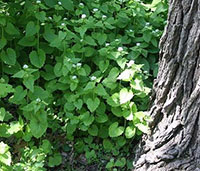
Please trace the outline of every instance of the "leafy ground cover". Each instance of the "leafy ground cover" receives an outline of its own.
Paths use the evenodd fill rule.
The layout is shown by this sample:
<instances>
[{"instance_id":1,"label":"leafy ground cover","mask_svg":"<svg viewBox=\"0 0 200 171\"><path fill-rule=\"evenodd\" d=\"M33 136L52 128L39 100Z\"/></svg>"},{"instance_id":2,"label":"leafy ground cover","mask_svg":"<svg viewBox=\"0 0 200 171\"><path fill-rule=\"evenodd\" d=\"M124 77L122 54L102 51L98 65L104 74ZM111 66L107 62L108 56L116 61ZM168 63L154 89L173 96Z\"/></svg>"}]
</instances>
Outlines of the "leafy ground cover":
<instances>
[{"instance_id":1,"label":"leafy ground cover","mask_svg":"<svg viewBox=\"0 0 200 171\"><path fill-rule=\"evenodd\" d=\"M1 73L0 86L0 165L2 170L32 171L53 170L126 170L132 169L133 148L143 133L148 133L149 129L147 123L150 118L145 111L148 109L149 97L153 80L156 76L158 68L158 43L165 24L167 8L167 2L160 0L149 1L129 0L115 0L111 1L105 0L87 0L83 1L73 0L46 0L42 1L24 0L8 0L0 2L0 59L1 63L0 68Z\"/></svg>"}]
</instances>

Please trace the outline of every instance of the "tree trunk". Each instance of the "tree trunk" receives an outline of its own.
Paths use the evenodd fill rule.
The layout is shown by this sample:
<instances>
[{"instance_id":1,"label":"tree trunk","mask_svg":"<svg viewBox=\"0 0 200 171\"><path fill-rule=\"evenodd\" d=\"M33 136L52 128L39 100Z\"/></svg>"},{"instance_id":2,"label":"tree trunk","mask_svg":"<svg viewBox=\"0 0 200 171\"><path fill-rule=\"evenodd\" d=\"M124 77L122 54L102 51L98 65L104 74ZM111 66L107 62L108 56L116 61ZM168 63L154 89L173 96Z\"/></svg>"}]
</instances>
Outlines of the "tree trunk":
<instances>
[{"instance_id":1,"label":"tree trunk","mask_svg":"<svg viewBox=\"0 0 200 171\"><path fill-rule=\"evenodd\" d=\"M170 0L169 4L168 23L160 42L160 62L159 72L153 88L154 92L152 100L153 102L150 112L153 120L150 124L152 131L151 135L145 135L142 140L136 152L134 166L136 171L163 171L176 170L195 171L200 170L200 99L200 28L200 0Z\"/></svg>"}]
</instances>

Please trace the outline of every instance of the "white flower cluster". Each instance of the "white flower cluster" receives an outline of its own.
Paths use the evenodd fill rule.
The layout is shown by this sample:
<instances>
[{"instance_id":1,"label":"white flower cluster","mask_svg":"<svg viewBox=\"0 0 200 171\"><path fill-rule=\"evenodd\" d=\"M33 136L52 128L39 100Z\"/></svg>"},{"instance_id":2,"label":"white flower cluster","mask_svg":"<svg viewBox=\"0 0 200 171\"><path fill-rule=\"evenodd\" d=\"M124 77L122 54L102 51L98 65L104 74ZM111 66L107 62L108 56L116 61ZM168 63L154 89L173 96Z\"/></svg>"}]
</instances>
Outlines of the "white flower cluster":
<instances>
[{"instance_id":1,"label":"white flower cluster","mask_svg":"<svg viewBox=\"0 0 200 171\"><path fill-rule=\"evenodd\" d=\"M94 7L93 12L97 12L98 10L99 9L95 8Z\"/></svg>"},{"instance_id":2,"label":"white flower cluster","mask_svg":"<svg viewBox=\"0 0 200 171\"><path fill-rule=\"evenodd\" d=\"M89 78L92 80L90 81L93 81L97 79L95 78L97 77L93 76Z\"/></svg>"},{"instance_id":3,"label":"white flower cluster","mask_svg":"<svg viewBox=\"0 0 200 171\"><path fill-rule=\"evenodd\" d=\"M105 45L106 47L110 45L110 43L106 43Z\"/></svg>"},{"instance_id":4,"label":"white flower cluster","mask_svg":"<svg viewBox=\"0 0 200 171\"><path fill-rule=\"evenodd\" d=\"M37 0L36 3L39 4L42 2L39 0Z\"/></svg>"},{"instance_id":5,"label":"white flower cluster","mask_svg":"<svg viewBox=\"0 0 200 171\"><path fill-rule=\"evenodd\" d=\"M108 17L106 15L102 15L102 19L106 19Z\"/></svg>"},{"instance_id":6,"label":"white flower cluster","mask_svg":"<svg viewBox=\"0 0 200 171\"><path fill-rule=\"evenodd\" d=\"M154 30L156 31L153 30L152 33L158 33L159 31L159 29Z\"/></svg>"},{"instance_id":7,"label":"white flower cluster","mask_svg":"<svg viewBox=\"0 0 200 171\"><path fill-rule=\"evenodd\" d=\"M58 3L59 5L63 5L62 4L59 0Z\"/></svg>"},{"instance_id":8,"label":"white flower cluster","mask_svg":"<svg viewBox=\"0 0 200 171\"><path fill-rule=\"evenodd\" d=\"M122 52L123 50L123 48L122 47L118 47L118 52Z\"/></svg>"},{"instance_id":9,"label":"white flower cluster","mask_svg":"<svg viewBox=\"0 0 200 171\"><path fill-rule=\"evenodd\" d=\"M150 23L148 22L144 25L146 26L150 26Z\"/></svg>"},{"instance_id":10,"label":"white flower cluster","mask_svg":"<svg viewBox=\"0 0 200 171\"><path fill-rule=\"evenodd\" d=\"M65 23L61 23L61 26L65 26Z\"/></svg>"},{"instance_id":11,"label":"white flower cluster","mask_svg":"<svg viewBox=\"0 0 200 171\"><path fill-rule=\"evenodd\" d=\"M78 64L73 64L72 67L74 68L83 66L82 65L82 63L76 63Z\"/></svg>"},{"instance_id":12,"label":"white flower cluster","mask_svg":"<svg viewBox=\"0 0 200 171\"><path fill-rule=\"evenodd\" d=\"M77 79L77 76L75 75L73 76L72 77L73 80Z\"/></svg>"},{"instance_id":13,"label":"white flower cluster","mask_svg":"<svg viewBox=\"0 0 200 171\"><path fill-rule=\"evenodd\" d=\"M140 43L136 43L136 46L140 46L142 44Z\"/></svg>"},{"instance_id":14,"label":"white flower cluster","mask_svg":"<svg viewBox=\"0 0 200 171\"><path fill-rule=\"evenodd\" d=\"M130 60L128 64L127 62L127 66L130 67L134 64L134 61L132 60Z\"/></svg>"},{"instance_id":15,"label":"white flower cluster","mask_svg":"<svg viewBox=\"0 0 200 171\"><path fill-rule=\"evenodd\" d=\"M28 67L29 66L25 64L24 66L23 64L23 69L27 69Z\"/></svg>"},{"instance_id":16,"label":"white flower cluster","mask_svg":"<svg viewBox=\"0 0 200 171\"><path fill-rule=\"evenodd\" d=\"M38 98L37 97L36 102L41 102L41 100L42 99Z\"/></svg>"},{"instance_id":17,"label":"white flower cluster","mask_svg":"<svg viewBox=\"0 0 200 171\"><path fill-rule=\"evenodd\" d=\"M81 17L83 19L85 19L87 17L86 14L82 14Z\"/></svg>"}]
</instances>

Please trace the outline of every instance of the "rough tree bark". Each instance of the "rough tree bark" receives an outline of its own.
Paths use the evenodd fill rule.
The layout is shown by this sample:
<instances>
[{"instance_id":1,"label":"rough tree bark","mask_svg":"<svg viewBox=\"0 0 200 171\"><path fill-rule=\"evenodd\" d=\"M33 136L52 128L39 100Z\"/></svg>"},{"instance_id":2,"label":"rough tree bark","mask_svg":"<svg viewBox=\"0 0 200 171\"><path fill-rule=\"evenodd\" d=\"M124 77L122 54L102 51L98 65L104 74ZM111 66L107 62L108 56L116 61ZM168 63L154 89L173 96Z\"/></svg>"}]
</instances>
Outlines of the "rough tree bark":
<instances>
[{"instance_id":1,"label":"rough tree bark","mask_svg":"<svg viewBox=\"0 0 200 171\"><path fill-rule=\"evenodd\" d=\"M154 83L154 88L153 103L150 112L154 122L150 123L152 130L151 135L144 136L137 150L134 165L136 171L165 171L176 170L195 171L200 170L200 90L200 12L200 0L170 0L169 4L168 23L160 42L160 64L158 76Z\"/></svg>"}]
</instances>

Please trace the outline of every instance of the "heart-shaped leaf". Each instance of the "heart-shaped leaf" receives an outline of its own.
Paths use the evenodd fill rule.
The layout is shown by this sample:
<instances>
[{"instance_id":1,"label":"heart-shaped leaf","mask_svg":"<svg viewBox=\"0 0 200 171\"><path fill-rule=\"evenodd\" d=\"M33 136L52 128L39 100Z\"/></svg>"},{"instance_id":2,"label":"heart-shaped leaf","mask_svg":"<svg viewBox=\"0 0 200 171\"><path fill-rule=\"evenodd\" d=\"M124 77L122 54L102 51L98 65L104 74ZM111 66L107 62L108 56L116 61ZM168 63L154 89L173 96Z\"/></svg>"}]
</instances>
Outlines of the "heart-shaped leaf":
<instances>
[{"instance_id":1,"label":"heart-shaped leaf","mask_svg":"<svg viewBox=\"0 0 200 171\"><path fill-rule=\"evenodd\" d=\"M119 96L120 100L120 104L123 104L131 100L133 96L133 92L130 90L129 92L128 89L124 88L120 91Z\"/></svg>"},{"instance_id":2,"label":"heart-shaped leaf","mask_svg":"<svg viewBox=\"0 0 200 171\"><path fill-rule=\"evenodd\" d=\"M91 112L94 112L96 110L100 103L100 101L97 97L93 99L89 98L86 103L88 108Z\"/></svg>"},{"instance_id":3,"label":"heart-shaped leaf","mask_svg":"<svg viewBox=\"0 0 200 171\"><path fill-rule=\"evenodd\" d=\"M29 56L30 58L31 64L38 68L40 68L44 65L46 58L45 52L43 50L39 49L38 52L34 51L31 52Z\"/></svg>"},{"instance_id":4,"label":"heart-shaped leaf","mask_svg":"<svg viewBox=\"0 0 200 171\"><path fill-rule=\"evenodd\" d=\"M117 137L121 135L122 135L122 134L124 131L124 127L120 126L118 128L118 122L114 122L114 123L110 125L109 130L109 136L112 137Z\"/></svg>"}]
</instances>

